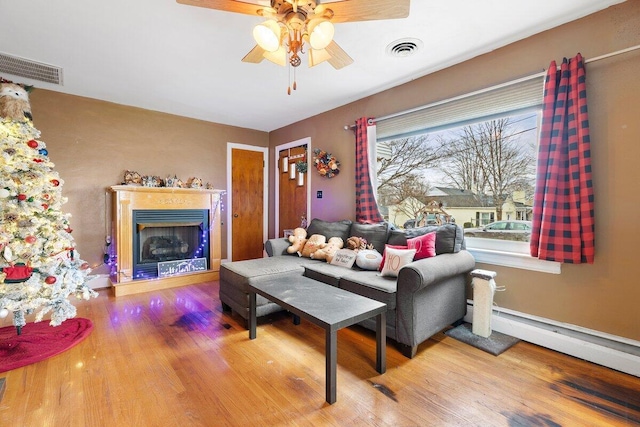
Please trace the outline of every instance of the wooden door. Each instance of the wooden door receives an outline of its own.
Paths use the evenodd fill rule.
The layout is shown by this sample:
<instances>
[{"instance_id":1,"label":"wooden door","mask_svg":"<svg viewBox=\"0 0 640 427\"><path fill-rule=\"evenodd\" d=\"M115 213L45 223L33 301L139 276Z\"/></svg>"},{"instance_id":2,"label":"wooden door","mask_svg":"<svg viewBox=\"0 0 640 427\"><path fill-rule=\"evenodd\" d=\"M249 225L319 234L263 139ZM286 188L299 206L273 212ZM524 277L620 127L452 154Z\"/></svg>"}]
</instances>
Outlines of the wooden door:
<instances>
[{"instance_id":1,"label":"wooden door","mask_svg":"<svg viewBox=\"0 0 640 427\"><path fill-rule=\"evenodd\" d=\"M264 221L264 156L262 151L243 150L234 148L231 152L231 163L232 197L231 218L232 248L231 261L259 258L263 257Z\"/></svg>"},{"instance_id":2,"label":"wooden door","mask_svg":"<svg viewBox=\"0 0 640 427\"><path fill-rule=\"evenodd\" d=\"M298 173L296 170L296 163L300 161L308 163L307 146L303 145L289 149L281 150L279 154L278 172L279 176L279 225L278 236L284 236L284 229L293 229L300 226L303 218L307 213L307 188L309 175L309 171L304 175L302 185L298 180ZM282 165L287 164L286 168Z\"/></svg>"}]
</instances>

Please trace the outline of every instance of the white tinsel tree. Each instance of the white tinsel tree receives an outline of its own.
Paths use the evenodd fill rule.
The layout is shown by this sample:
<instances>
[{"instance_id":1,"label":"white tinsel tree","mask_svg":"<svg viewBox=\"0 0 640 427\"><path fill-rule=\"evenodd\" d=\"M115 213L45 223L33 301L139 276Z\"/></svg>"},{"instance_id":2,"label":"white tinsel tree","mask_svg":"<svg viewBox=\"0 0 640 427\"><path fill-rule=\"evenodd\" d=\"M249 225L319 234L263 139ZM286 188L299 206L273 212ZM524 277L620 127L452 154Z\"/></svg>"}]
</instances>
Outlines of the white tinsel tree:
<instances>
[{"instance_id":1,"label":"white tinsel tree","mask_svg":"<svg viewBox=\"0 0 640 427\"><path fill-rule=\"evenodd\" d=\"M54 165L49 159L45 143L39 140L40 133L33 125L29 114L20 115L5 107L11 103L10 95L26 98L28 107L28 95L18 92L12 93L8 86L17 87L0 81L0 318L13 312L13 323L19 332L26 323L26 315L36 312L35 321L41 321L46 314L51 313L50 324L56 326L76 315L76 309L68 299L71 294L84 300L98 295L86 285L89 265L81 259L76 249L69 222L70 215L62 213L61 207L67 200L62 195L63 181L53 169Z\"/></svg>"}]
</instances>

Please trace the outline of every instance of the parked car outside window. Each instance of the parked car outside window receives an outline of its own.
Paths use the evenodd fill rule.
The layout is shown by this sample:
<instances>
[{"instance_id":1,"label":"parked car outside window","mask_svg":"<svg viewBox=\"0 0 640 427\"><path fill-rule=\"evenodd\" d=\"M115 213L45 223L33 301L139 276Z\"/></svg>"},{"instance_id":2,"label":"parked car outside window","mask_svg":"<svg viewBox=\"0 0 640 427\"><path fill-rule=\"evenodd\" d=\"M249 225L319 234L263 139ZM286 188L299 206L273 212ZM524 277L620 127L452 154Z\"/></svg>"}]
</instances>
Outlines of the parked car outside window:
<instances>
[{"instance_id":1,"label":"parked car outside window","mask_svg":"<svg viewBox=\"0 0 640 427\"><path fill-rule=\"evenodd\" d=\"M531 233L532 225L531 221L515 220L507 220L505 221L497 221L486 225L486 226L474 228L468 228L464 230L465 236L470 237L491 237L492 234L513 234L528 235Z\"/></svg>"}]
</instances>

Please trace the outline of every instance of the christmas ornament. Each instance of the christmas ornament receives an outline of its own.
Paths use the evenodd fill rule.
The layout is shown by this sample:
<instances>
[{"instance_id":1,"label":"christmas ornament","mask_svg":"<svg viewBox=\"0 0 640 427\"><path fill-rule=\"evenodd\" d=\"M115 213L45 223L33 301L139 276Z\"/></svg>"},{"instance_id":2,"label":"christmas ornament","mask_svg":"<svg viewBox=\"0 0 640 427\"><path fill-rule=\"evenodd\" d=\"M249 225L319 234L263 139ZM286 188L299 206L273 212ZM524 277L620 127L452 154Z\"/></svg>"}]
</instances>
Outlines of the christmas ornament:
<instances>
[{"instance_id":1,"label":"christmas ornament","mask_svg":"<svg viewBox=\"0 0 640 427\"><path fill-rule=\"evenodd\" d=\"M60 183L59 180L55 179L53 179L49 181L56 187L59 186Z\"/></svg>"},{"instance_id":2,"label":"christmas ornament","mask_svg":"<svg viewBox=\"0 0 640 427\"><path fill-rule=\"evenodd\" d=\"M48 150L44 149L40 149L39 151L39 155L40 154L44 156L46 156L48 154Z\"/></svg>"},{"instance_id":3,"label":"christmas ornament","mask_svg":"<svg viewBox=\"0 0 640 427\"><path fill-rule=\"evenodd\" d=\"M55 283L57 280L55 276L47 276L45 279L45 283L50 285Z\"/></svg>"},{"instance_id":4,"label":"christmas ornament","mask_svg":"<svg viewBox=\"0 0 640 427\"><path fill-rule=\"evenodd\" d=\"M0 198L5 198L9 197L10 193L6 188L1 188L0 191Z\"/></svg>"},{"instance_id":5,"label":"christmas ornament","mask_svg":"<svg viewBox=\"0 0 640 427\"><path fill-rule=\"evenodd\" d=\"M17 197L19 201L23 201L27 198L25 194L19 194Z\"/></svg>"},{"instance_id":6,"label":"christmas ornament","mask_svg":"<svg viewBox=\"0 0 640 427\"><path fill-rule=\"evenodd\" d=\"M38 147L38 142L34 140L29 140L27 143L27 144L30 148L34 148L34 149Z\"/></svg>"},{"instance_id":7,"label":"christmas ornament","mask_svg":"<svg viewBox=\"0 0 640 427\"><path fill-rule=\"evenodd\" d=\"M11 262L13 258L13 254L11 248L8 246L6 246L3 252L3 255L6 261Z\"/></svg>"},{"instance_id":8,"label":"christmas ornament","mask_svg":"<svg viewBox=\"0 0 640 427\"><path fill-rule=\"evenodd\" d=\"M23 264L15 264L17 265L2 268L2 270L6 275L5 280L4 278L5 283L19 283L28 280L31 276L34 270L30 267Z\"/></svg>"},{"instance_id":9,"label":"christmas ornament","mask_svg":"<svg viewBox=\"0 0 640 427\"><path fill-rule=\"evenodd\" d=\"M6 308L4 308L0 310L0 318L4 318L8 316L9 312Z\"/></svg>"},{"instance_id":10,"label":"christmas ornament","mask_svg":"<svg viewBox=\"0 0 640 427\"><path fill-rule=\"evenodd\" d=\"M25 238L25 242L32 244L36 242L37 240L38 239L34 236L30 235Z\"/></svg>"}]
</instances>

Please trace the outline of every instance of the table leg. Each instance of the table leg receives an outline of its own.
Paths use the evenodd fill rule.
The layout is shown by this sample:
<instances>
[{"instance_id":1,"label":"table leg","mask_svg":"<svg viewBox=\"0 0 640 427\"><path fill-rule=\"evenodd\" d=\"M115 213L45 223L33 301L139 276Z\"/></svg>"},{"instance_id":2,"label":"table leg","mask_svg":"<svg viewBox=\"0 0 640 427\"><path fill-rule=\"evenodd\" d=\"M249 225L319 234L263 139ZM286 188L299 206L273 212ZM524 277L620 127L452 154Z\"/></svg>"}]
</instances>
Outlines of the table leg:
<instances>
[{"instance_id":1,"label":"table leg","mask_svg":"<svg viewBox=\"0 0 640 427\"><path fill-rule=\"evenodd\" d=\"M337 331L333 330L327 330L326 335L326 399L327 403L332 404L336 402L337 353Z\"/></svg>"},{"instance_id":2,"label":"table leg","mask_svg":"<svg viewBox=\"0 0 640 427\"><path fill-rule=\"evenodd\" d=\"M376 316L376 370L381 374L386 372L386 312L382 312Z\"/></svg>"},{"instance_id":3,"label":"table leg","mask_svg":"<svg viewBox=\"0 0 640 427\"><path fill-rule=\"evenodd\" d=\"M257 322L256 315L256 292L249 292L249 304L250 308L249 313L249 338L252 340L256 338L256 326Z\"/></svg>"}]
</instances>

